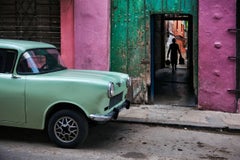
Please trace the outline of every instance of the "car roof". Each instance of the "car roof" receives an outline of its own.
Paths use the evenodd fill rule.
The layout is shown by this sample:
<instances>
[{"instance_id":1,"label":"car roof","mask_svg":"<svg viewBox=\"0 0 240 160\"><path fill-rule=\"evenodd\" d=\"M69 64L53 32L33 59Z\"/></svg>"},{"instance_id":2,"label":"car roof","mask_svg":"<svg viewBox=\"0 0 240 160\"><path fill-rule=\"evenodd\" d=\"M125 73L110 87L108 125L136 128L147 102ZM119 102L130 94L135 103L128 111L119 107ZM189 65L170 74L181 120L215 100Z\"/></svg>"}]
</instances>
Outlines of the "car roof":
<instances>
[{"instance_id":1,"label":"car roof","mask_svg":"<svg viewBox=\"0 0 240 160\"><path fill-rule=\"evenodd\" d=\"M0 39L0 48L9 49L14 49L20 51L18 52L23 52L30 49L39 48L56 48L55 46L47 43L41 42L32 41L22 40L3 39Z\"/></svg>"}]
</instances>

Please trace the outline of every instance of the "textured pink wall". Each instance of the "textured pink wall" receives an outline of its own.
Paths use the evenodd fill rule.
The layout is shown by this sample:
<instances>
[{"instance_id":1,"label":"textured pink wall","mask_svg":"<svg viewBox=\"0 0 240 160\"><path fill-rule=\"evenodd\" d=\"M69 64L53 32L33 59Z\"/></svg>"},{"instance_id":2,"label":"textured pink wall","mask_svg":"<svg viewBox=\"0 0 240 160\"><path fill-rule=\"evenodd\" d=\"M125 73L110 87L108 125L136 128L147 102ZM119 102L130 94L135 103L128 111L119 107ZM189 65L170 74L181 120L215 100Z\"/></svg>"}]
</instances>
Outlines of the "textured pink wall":
<instances>
[{"instance_id":1,"label":"textured pink wall","mask_svg":"<svg viewBox=\"0 0 240 160\"><path fill-rule=\"evenodd\" d=\"M64 62L66 66L70 68L74 68L74 25L73 8L74 0L63 0L59 1L61 2L61 55Z\"/></svg>"},{"instance_id":2,"label":"textured pink wall","mask_svg":"<svg viewBox=\"0 0 240 160\"><path fill-rule=\"evenodd\" d=\"M235 112L235 96L227 92L228 89L235 89L235 62L228 61L228 56L235 56L236 50L235 34L227 32L227 29L232 28L236 28L235 22L236 12L235 0L199 0L199 94L198 92L199 107L205 109L225 111L231 112Z\"/></svg>"},{"instance_id":3,"label":"textured pink wall","mask_svg":"<svg viewBox=\"0 0 240 160\"><path fill-rule=\"evenodd\" d=\"M110 34L109 36L110 30L109 24L110 12L110 0L74 0L74 16L75 22L74 26L75 38L75 68L83 69L109 70L109 52L110 44L109 40Z\"/></svg>"}]
</instances>

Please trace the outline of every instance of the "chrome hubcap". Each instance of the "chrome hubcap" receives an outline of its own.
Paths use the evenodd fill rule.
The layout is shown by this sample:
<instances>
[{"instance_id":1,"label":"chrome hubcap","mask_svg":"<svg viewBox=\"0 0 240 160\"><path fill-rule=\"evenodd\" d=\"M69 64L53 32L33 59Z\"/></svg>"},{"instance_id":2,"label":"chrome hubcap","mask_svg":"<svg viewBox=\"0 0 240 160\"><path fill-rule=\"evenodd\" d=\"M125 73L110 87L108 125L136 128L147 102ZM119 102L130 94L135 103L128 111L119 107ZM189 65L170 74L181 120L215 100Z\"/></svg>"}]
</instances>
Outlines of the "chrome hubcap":
<instances>
[{"instance_id":1,"label":"chrome hubcap","mask_svg":"<svg viewBox=\"0 0 240 160\"><path fill-rule=\"evenodd\" d=\"M69 143L75 140L77 137L79 133L79 127L76 121L70 117L61 117L61 118L57 120L54 126L54 132L56 136L60 141L65 143Z\"/></svg>"}]
</instances>

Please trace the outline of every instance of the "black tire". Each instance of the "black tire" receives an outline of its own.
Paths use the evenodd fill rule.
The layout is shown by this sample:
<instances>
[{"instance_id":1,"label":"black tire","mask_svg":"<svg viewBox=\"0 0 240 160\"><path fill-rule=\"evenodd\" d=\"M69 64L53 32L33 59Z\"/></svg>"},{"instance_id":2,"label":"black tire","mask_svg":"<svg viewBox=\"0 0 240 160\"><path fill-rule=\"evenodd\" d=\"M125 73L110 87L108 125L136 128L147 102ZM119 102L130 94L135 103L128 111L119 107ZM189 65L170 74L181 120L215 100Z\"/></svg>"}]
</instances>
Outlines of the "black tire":
<instances>
[{"instance_id":1,"label":"black tire","mask_svg":"<svg viewBox=\"0 0 240 160\"><path fill-rule=\"evenodd\" d=\"M57 146L64 148L73 148L83 143L87 137L88 133L88 123L85 117L80 113L70 110L61 110L53 114L48 123L48 133L50 140L54 142Z\"/></svg>"}]
</instances>

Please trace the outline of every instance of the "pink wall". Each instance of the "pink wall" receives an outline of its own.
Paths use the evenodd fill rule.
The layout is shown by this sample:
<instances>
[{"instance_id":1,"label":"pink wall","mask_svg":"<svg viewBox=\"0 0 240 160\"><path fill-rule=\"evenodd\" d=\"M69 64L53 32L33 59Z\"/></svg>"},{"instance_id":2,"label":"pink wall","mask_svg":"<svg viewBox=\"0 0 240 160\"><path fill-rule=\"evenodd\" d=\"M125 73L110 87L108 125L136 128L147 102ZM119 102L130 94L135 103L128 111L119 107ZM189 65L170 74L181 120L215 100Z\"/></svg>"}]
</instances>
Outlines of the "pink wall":
<instances>
[{"instance_id":1,"label":"pink wall","mask_svg":"<svg viewBox=\"0 0 240 160\"><path fill-rule=\"evenodd\" d=\"M230 94L226 91L230 89L235 89L235 66L235 62L229 61L227 56L235 56L236 50L235 34L227 32L227 29L232 28L236 28L235 19L236 4L235 0L199 0L199 61L198 71L199 77L198 100L200 109L207 109L231 112L235 112L235 95ZM110 56L110 0L61 0L61 47L63 59L69 68L87 69L109 70Z\"/></svg>"},{"instance_id":2,"label":"pink wall","mask_svg":"<svg viewBox=\"0 0 240 160\"><path fill-rule=\"evenodd\" d=\"M222 111L235 112L235 95L230 94L226 91L229 89L235 89L235 67L236 63L228 60L228 56L235 56L236 50L235 34L227 32L227 29L232 28L236 28L235 22L236 20L236 7L235 0L199 0L199 94L198 92L199 107L203 109L218 110Z\"/></svg>"},{"instance_id":3,"label":"pink wall","mask_svg":"<svg viewBox=\"0 0 240 160\"><path fill-rule=\"evenodd\" d=\"M75 22L74 26L75 44L75 68L82 69L109 70L109 58L110 40L109 42L110 36L110 0L74 0L74 18Z\"/></svg>"},{"instance_id":4,"label":"pink wall","mask_svg":"<svg viewBox=\"0 0 240 160\"><path fill-rule=\"evenodd\" d=\"M60 1L61 3L61 55L66 66L70 68L74 68L74 25L73 8L74 0L62 0Z\"/></svg>"}]
</instances>

